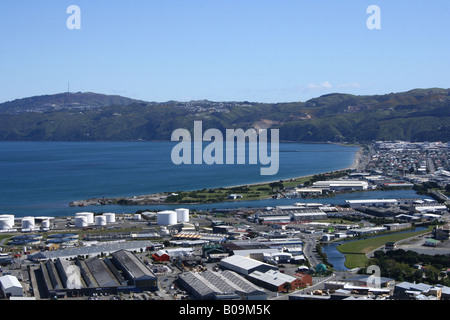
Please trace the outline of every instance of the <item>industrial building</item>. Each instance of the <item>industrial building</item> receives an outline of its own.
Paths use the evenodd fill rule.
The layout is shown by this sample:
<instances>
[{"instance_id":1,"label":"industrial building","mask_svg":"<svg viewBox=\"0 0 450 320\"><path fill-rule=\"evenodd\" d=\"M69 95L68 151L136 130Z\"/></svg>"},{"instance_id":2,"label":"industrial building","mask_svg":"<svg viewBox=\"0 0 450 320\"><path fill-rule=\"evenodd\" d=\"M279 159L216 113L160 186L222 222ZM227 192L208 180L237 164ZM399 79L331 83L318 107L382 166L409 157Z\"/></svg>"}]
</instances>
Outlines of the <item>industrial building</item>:
<instances>
[{"instance_id":1,"label":"industrial building","mask_svg":"<svg viewBox=\"0 0 450 320\"><path fill-rule=\"evenodd\" d=\"M111 258L102 258L95 257L88 259L76 259L71 261L59 258L55 261L48 260L44 262L40 262L40 267L36 272L36 279L40 279L44 286L44 296L48 294L48 297L59 296L70 296L89 295L93 293L111 293L137 291L147 290L154 291L158 288L156 276L132 252L124 250L120 250L113 253Z\"/></svg>"},{"instance_id":2,"label":"industrial building","mask_svg":"<svg viewBox=\"0 0 450 320\"><path fill-rule=\"evenodd\" d=\"M396 199L361 199L357 200L346 200L345 203L349 205L352 208L364 207L369 206L377 206L375 207L381 206L385 206L398 205L399 201Z\"/></svg>"},{"instance_id":3,"label":"industrial building","mask_svg":"<svg viewBox=\"0 0 450 320\"><path fill-rule=\"evenodd\" d=\"M32 254L27 256L27 260L38 261L55 260L59 258L64 259L74 259L80 257L87 259L91 257L99 257L110 254L121 249L138 252L143 252L155 247L155 245L151 241L145 240L140 241L132 241L122 242L118 241L105 244L101 244L84 247L67 248L53 251L45 251Z\"/></svg>"},{"instance_id":4,"label":"industrial building","mask_svg":"<svg viewBox=\"0 0 450 320\"><path fill-rule=\"evenodd\" d=\"M147 268L143 262L136 257L132 252L125 250L119 250L121 251L113 252L111 260L115 266L121 270L124 276L128 280L128 284L142 289L149 290L157 291L157 279L151 270Z\"/></svg>"},{"instance_id":5,"label":"industrial building","mask_svg":"<svg viewBox=\"0 0 450 320\"><path fill-rule=\"evenodd\" d=\"M159 250L152 256L155 261L169 261L174 260L178 258L188 257L193 255L193 248L174 248L172 249L163 249Z\"/></svg>"},{"instance_id":6,"label":"industrial building","mask_svg":"<svg viewBox=\"0 0 450 320\"><path fill-rule=\"evenodd\" d=\"M312 187L314 188L318 188L324 190L338 191L345 190L367 190L369 186L369 185L367 181L357 180L331 180L327 181L318 181L313 183Z\"/></svg>"},{"instance_id":7,"label":"industrial building","mask_svg":"<svg viewBox=\"0 0 450 320\"><path fill-rule=\"evenodd\" d=\"M255 218L262 222L269 223L288 223L292 221L306 221L327 219L327 214L319 208L310 207L288 206L277 206L274 210L268 211L260 211L255 213Z\"/></svg>"},{"instance_id":8,"label":"industrial building","mask_svg":"<svg viewBox=\"0 0 450 320\"><path fill-rule=\"evenodd\" d=\"M422 283L401 282L395 285L394 296L398 298L406 299L419 300L441 300L442 294L443 289L447 289L447 294L449 288L441 286L434 286ZM445 298L448 299L448 294Z\"/></svg>"},{"instance_id":9,"label":"industrial building","mask_svg":"<svg viewBox=\"0 0 450 320\"><path fill-rule=\"evenodd\" d=\"M318 220L322 220L327 219L327 214L321 210L319 209L295 209L297 210L292 210L291 216L293 221L305 221Z\"/></svg>"},{"instance_id":10,"label":"industrial building","mask_svg":"<svg viewBox=\"0 0 450 320\"><path fill-rule=\"evenodd\" d=\"M22 286L16 277L11 275L6 275L1 277L0 278L0 288L3 295L3 297L22 297L23 295L23 288Z\"/></svg>"},{"instance_id":11,"label":"industrial building","mask_svg":"<svg viewBox=\"0 0 450 320\"><path fill-rule=\"evenodd\" d=\"M219 266L224 269L228 269L229 270L234 271L244 276L248 276L250 274L255 271L265 272L269 270L277 270L277 267L266 263L261 262L257 260L238 255L235 255L225 258L220 261Z\"/></svg>"},{"instance_id":12,"label":"industrial building","mask_svg":"<svg viewBox=\"0 0 450 320\"><path fill-rule=\"evenodd\" d=\"M294 290L305 287L312 284L312 279L306 279L307 274L304 278L299 278L282 273L277 270L269 270L265 272L255 271L248 275L248 279L257 285L258 285L271 291L279 292L283 292L291 290Z\"/></svg>"},{"instance_id":13,"label":"industrial building","mask_svg":"<svg viewBox=\"0 0 450 320\"><path fill-rule=\"evenodd\" d=\"M267 300L267 293L262 289L256 286L235 272L226 270L227 271L220 272L206 271L201 273L187 272L180 274L178 278L179 284L195 298L201 300Z\"/></svg>"}]
</instances>

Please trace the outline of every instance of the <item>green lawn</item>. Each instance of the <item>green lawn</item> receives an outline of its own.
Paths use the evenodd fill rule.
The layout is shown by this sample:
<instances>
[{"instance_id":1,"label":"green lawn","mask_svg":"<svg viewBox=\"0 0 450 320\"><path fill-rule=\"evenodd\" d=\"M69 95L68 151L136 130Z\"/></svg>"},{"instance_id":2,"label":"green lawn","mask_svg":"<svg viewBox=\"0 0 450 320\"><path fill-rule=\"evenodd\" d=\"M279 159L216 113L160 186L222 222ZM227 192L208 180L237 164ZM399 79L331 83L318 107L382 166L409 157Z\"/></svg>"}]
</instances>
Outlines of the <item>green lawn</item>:
<instances>
[{"instance_id":1,"label":"green lawn","mask_svg":"<svg viewBox=\"0 0 450 320\"><path fill-rule=\"evenodd\" d=\"M383 236L359 240L345 243L338 246L337 249L342 253L346 255L346 267L351 268L360 267L364 267L367 261L366 254L372 251L385 245L386 242L394 242L418 235L431 231L432 227L430 227L423 231L412 232L408 233L396 233L390 234Z\"/></svg>"},{"instance_id":2,"label":"green lawn","mask_svg":"<svg viewBox=\"0 0 450 320\"><path fill-rule=\"evenodd\" d=\"M366 266L368 259L365 254L346 254L346 257L345 266L350 269Z\"/></svg>"}]
</instances>

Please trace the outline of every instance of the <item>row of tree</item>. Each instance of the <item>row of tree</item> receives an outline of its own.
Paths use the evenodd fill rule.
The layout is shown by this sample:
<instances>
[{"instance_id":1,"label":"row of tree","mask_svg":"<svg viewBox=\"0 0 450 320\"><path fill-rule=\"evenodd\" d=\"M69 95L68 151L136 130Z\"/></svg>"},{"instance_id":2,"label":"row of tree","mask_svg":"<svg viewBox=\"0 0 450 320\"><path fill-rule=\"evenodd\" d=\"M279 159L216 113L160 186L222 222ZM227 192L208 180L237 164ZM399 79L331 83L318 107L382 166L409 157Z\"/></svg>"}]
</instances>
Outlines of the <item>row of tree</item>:
<instances>
[{"instance_id":1,"label":"row of tree","mask_svg":"<svg viewBox=\"0 0 450 320\"><path fill-rule=\"evenodd\" d=\"M369 265L377 265L381 271L381 276L395 279L396 281L421 282L432 284L442 284L450 287L450 279L446 272L447 269L450 268L450 260L448 255L432 255L420 254L413 251L406 251L401 249L383 252L384 251L376 251L373 258L369 260Z\"/></svg>"}]
</instances>

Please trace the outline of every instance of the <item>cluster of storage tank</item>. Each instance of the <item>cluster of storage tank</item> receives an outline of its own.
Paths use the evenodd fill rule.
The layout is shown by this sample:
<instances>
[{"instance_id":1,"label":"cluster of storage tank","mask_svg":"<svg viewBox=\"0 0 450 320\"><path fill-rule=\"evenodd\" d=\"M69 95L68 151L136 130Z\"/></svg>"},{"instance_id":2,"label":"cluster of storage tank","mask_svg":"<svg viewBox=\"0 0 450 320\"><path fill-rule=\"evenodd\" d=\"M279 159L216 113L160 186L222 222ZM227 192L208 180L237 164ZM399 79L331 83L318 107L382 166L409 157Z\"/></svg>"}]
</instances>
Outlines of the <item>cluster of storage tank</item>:
<instances>
[{"instance_id":1,"label":"cluster of storage tank","mask_svg":"<svg viewBox=\"0 0 450 320\"><path fill-rule=\"evenodd\" d=\"M75 227L79 228L83 228L88 226L91 225L101 226L105 226L109 223L113 223L116 221L115 214L113 213L105 213L101 215L95 215L94 213L90 212L79 212L81 213L76 213L75 220Z\"/></svg>"},{"instance_id":2,"label":"cluster of storage tank","mask_svg":"<svg viewBox=\"0 0 450 320\"><path fill-rule=\"evenodd\" d=\"M181 209L177 209L174 211L170 210L162 211L157 213L157 224L165 226L170 225L174 225L178 223L185 223L189 222L189 209L179 208Z\"/></svg>"},{"instance_id":3,"label":"cluster of storage tank","mask_svg":"<svg viewBox=\"0 0 450 320\"><path fill-rule=\"evenodd\" d=\"M20 219L21 221L21 231L33 231L41 228L45 230L50 228L50 220L54 218L50 217L39 217L27 216ZM10 231L14 230L15 222L15 216L13 215L5 214L0 216L0 231ZM40 228L38 225L40 222Z\"/></svg>"}]
</instances>

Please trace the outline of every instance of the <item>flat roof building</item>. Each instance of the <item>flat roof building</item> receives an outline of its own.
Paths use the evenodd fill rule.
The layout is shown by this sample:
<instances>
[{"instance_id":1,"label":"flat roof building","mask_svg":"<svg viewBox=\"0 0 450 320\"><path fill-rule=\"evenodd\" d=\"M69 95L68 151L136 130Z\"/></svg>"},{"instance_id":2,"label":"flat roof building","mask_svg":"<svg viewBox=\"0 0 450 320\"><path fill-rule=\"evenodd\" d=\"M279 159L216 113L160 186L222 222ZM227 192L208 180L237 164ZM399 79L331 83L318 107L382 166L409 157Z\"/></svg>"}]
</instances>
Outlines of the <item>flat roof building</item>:
<instances>
[{"instance_id":1,"label":"flat roof building","mask_svg":"<svg viewBox=\"0 0 450 320\"><path fill-rule=\"evenodd\" d=\"M187 272L180 274L178 279L179 283L197 299L204 300L226 300L230 299L251 300L266 300L267 296L266 292L235 272L226 270L227 271L220 272L206 271L201 273Z\"/></svg>"},{"instance_id":2,"label":"flat roof building","mask_svg":"<svg viewBox=\"0 0 450 320\"><path fill-rule=\"evenodd\" d=\"M29 260L38 261L55 260L59 258L64 259L74 259L79 257L88 258L99 256L108 255L121 249L131 251L145 251L154 246L154 245L151 241L144 240L140 241L136 241L118 242L105 244L101 244L84 247L80 247L68 248L57 250L51 251L39 252L35 254L28 255L27 258Z\"/></svg>"},{"instance_id":3,"label":"flat roof building","mask_svg":"<svg viewBox=\"0 0 450 320\"><path fill-rule=\"evenodd\" d=\"M246 276L255 271L265 272L269 270L277 270L277 267L261 262L257 260L238 255L234 255L224 259L223 258L219 264L222 268L234 271L242 275Z\"/></svg>"},{"instance_id":4,"label":"flat roof building","mask_svg":"<svg viewBox=\"0 0 450 320\"><path fill-rule=\"evenodd\" d=\"M261 286L271 291L280 292L299 289L297 288L305 287L305 283L302 279L295 277L282 273L277 270L269 270L265 272L255 271L249 274L248 279L256 284Z\"/></svg>"},{"instance_id":5,"label":"flat roof building","mask_svg":"<svg viewBox=\"0 0 450 320\"><path fill-rule=\"evenodd\" d=\"M313 188L326 189L335 191L344 190L367 190L369 185L367 181L355 180L331 180L327 181L320 181L314 182L312 186Z\"/></svg>"}]
</instances>

